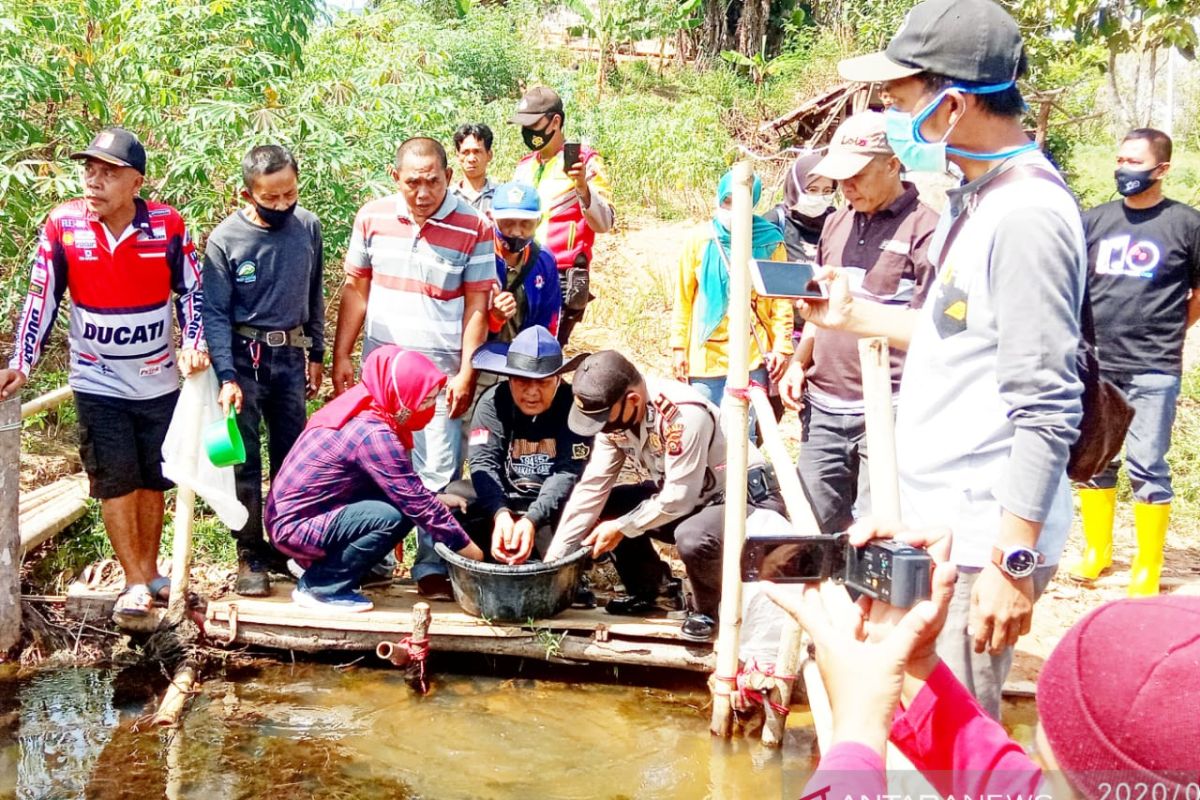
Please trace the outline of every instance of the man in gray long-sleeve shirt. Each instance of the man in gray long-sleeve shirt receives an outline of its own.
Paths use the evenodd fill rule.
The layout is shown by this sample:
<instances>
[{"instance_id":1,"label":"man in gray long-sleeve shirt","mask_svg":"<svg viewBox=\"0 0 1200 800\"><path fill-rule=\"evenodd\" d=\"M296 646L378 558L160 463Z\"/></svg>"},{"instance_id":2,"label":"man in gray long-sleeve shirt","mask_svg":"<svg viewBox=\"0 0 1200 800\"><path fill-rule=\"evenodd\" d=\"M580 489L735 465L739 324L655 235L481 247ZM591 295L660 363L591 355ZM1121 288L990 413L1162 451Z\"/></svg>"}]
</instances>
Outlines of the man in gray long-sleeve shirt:
<instances>
[{"instance_id":1,"label":"man in gray long-sleeve shirt","mask_svg":"<svg viewBox=\"0 0 1200 800\"><path fill-rule=\"evenodd\" d=\"M940 171L952 160L969 182L952 192L930 249L931 260L939 267L938 279L920 312L866 302L849 294L844 279L833 278L829 303L803 303L802 312L813 322L866 335L887 335L892 344L908 351L898 402L896 433L903 520L906 525L950 528L959 579L937 652L990 713L998 717L1000 696L1017 638L1029 631L1034 601L1053 574L1070 525L1072 509L1066 466L1081 416L1082 387L1075 368L1086 257L1079 210L1055 171L1022 130L1023 102L1015 83L1027 66L1017 24L992 0L928 0L915 6L885 52L844 61L838 68L846 79L882 83L892 101L887 135L894 151L909 170Z\"/></svg>"},{"instance_id":2,"label":"man in gray long-sleeve shirt","mask_svg":"<svg viewBox=\"0 0 1200 800\"><path fill-rule=\"evenodd\" d=\"M243 595L260 596L270 592L266 569L275 557L262 532L262 469L259 440L259 424L265 417L272 479L304 427L306 416L305 398L314 396L321 382L324 351L323 251L320 223L312 213L298 206L298 169L293 154L278 145L254 147L243 160L244 198L248 204L228 217L208 236L202 278L211 282L212 294L204 309L205 332L212 361L222 385L219 400L223 409L236 408L239 429L246 444L247 462L235 468L238 498L249 510L249 521L235 534L240 568L234 590Z\"/></svg>"}]
</instances>

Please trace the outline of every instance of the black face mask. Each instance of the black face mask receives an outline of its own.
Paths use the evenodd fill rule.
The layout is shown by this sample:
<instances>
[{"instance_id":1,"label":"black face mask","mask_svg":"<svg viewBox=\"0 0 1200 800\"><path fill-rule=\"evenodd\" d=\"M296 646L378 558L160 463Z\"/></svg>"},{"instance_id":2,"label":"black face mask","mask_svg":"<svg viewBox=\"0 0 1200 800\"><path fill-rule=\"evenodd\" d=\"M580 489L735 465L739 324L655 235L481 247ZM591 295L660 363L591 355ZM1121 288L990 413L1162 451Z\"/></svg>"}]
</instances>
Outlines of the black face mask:
<instances>
[{"instance_id":1,"label":"black face mask","mask_svg":"<svg viewBox=\"0 0 1200 800\"><path fill-rule=\"evenodd\" d=\"M261 220L271 229L277 229L282 228L293 215L297 206L297 202L294 202L285 209L280 210L266 207L255 201L254 203L256 212Z\"/></svg>"},{"instance_id":2,"label":"black face mask","mask_svg":"<svg viewBox=\"0 0 1200 800\"><path fill-rule=\"evenodd\" d=\"M550 141L557 131L551 131L548 123L544 129L538 130L528 126L522 126L521 131L522 138L527 148L534 151L538 151L544 148Z\"/></svg>"},{"instance_id":3,"label":"black face mask","mask_svg":"<svg viewBox=\"0 0 1200 800\"><path fill-rule=\"evenodd\" d=\"M531 238L505 235L496 227L495 234L506 250L512 254L520 253L529 245L532 240Z\"/></svg>"},{"instance_id":4,"label":"black face mask","mask_svg":"<svg viewBox=\"0 0 1200 800\"><path fill-rule=\"evenodd\" d=\"M620 412L616 420L609 420L602 429L603 433L610 434L627 431L633 429L637 423L636 408L631 416L627 421L625 418L625 402L623 398Z\"/></svg>"},{"instance_id":5,"label":"black face mask","mask_svg":"<svg viewBox=\"0 0 1200 800\"><path fill-rule=\"evenodd\" d=\"M1156 167L1145 170L1137 170L1121 167L1116 170L1114 174L1118 193L1124 197L1128 197L1140 194L1153 186L1158 181L1150 177Z\"/></svg>"}]
</instances>

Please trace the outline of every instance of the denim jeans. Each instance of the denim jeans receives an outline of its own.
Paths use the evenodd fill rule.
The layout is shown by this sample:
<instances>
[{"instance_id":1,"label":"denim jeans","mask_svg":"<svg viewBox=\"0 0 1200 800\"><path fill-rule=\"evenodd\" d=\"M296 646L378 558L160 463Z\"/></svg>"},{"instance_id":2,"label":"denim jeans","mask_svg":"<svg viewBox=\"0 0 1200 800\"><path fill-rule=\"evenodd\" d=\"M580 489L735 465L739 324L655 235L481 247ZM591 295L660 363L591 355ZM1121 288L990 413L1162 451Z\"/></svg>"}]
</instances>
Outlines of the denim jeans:
<instances>
[{"instance_id":1,"label":"denim jeans","mask_svg":"<svg viewBox=\"0 0 1200 800\"><path fill-rule=\"evenodd\" d=\"M723 407L727 380L727 376L718 376L716 377L688 377L688 383L693 387L708 401L719 407ZM749 378L752 383L756 383L764 387L768 387L768 375L764 366L749 372ZM751 439L755 438L757 429L755 412L752 406L749 412L749 434Z\"/></svg>"},{"instance_id":2,"label":"denim jeans","mask_svg":"<svg viewBox=\"0 0 1200 800\"><path fill-rule=\"evenodd\" d=\"M298 582L298 588L314 595L329 596L357 590L363 577L401 542L413 523L401 512L389 503L379 500L366 500L349 505L336 516L326 531L321 544L326 553L325 557L313 563Z\"/></svg>"},{"instance_id":3,"label":"denim jeans","mask_svg":"<svg viewBox=\"0 0 1200 800\"><path fill-rule=\"evenodd\" d=\"M234 335L233 354L238 383L243 395L243 407L237 418L239 431L246 446L246 462L234 468L237 498L249 511L247 525L233 533L239 552L260 555L269 552L262 524L262 467L260 437L260 426L265 419L270 464L269 473L273 481L284 459L302 432L306 423L307 358L303 350L289 346L273 348ZM259 351L258 368L254 367L251 347Z\"/></svg>"},{"instance_id":4,"label":"denim jeans","mask_svg":"<svg viewBox=\"0 0 1200 800\"><path fill-rule=\"evenodd\" d=\"M428 489L435 492L441 492L460 475L463 458L463 418L453 419L449 417L446 393L444 389L437 397L434 419L424 429L413 434L414 447L410 453L415 471ZM432 574L447 575L445 563L435 554L432 538L428 533L418 528L418 546L415 560L411 570L412 577L417 580ZM362 357L364 361L371 351L383 343L368 338L364 340Z\"/></svg>"},{"instance_id":5,"label":"denim jeans","mask_svg":"<svg viewBox=\"0 0 1200 800\"><path fill-rule=\"evenodd\" d=\"M869 513L870 503L865 416L860 414L834 414L821 410L806 400L801 415L803 428L802 443L797 469L804 490L822 533L830 534L843 532L857 517Z\"/></svg>"},{"instance_id":6,"label":"denim jeans","mask_svg":"<svg viewBox=\"0 0 1200 800\"><path fill-rule=\"evenodd\" d=\"M1161 373L1104 373L1103 377L1121 388L1136 412L1125 440L1125 461L1136 502L1158 504L1169 503L1173 497L1170 471L1166 458L1171 442L1171 435L1181 383L1180 376ZM1093 488L1111 488L1116 485L1117 473L1121 463L1119 456L1105 471L1087 485Z\"/></svg>"}]
</instances>

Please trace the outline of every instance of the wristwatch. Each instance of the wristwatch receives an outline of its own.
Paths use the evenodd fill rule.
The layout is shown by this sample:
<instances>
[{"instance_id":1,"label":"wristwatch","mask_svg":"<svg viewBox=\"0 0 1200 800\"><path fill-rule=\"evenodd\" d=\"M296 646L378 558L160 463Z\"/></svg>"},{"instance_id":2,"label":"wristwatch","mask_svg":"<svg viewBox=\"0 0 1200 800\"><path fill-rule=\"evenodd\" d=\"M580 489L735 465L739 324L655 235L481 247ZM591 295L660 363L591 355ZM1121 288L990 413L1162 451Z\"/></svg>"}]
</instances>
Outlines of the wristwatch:
<instances>
[{"instance_id":1,"label":"wristwatch","mask_svg":"<svg viewBox=\"0 0 1200 800\"><path fill-rule=\"evenodd\" d=\"M1010 577L1019 579L1032 575L1036 567L1044 563L1046 557L1029 547L1018 546L1005 550L998 547L993 547L992 554L992 562Z\"/></svg>"}]
</instances>

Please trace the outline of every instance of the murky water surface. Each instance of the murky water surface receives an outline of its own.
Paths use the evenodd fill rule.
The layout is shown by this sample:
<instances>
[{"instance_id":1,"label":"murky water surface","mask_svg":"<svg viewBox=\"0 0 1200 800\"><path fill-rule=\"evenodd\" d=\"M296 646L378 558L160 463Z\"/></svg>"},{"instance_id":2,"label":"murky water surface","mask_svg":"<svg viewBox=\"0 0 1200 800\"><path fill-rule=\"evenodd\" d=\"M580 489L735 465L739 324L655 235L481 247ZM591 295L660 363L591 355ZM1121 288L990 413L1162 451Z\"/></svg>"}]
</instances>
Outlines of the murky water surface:
<instances>
[{"instance_id":1,"label":"murky water surface","mask_svg":"<svg viewBox=\"0 0 1200 800\"><path fill-rule=\"evenodd\" d=\"M458 798L772 798L797 796L814 763L806 713L794 710L783 752L768 751L756 742L713 743L707 732L708 696L700 676L675 677L652 688L608 682L567 682L532 676L484 677L438 673L429 696L417 697L397 671L369 668L338 670L327 664L295 664L245 670L205 680L177 732L135 728L154 691L161 691L164 678L102 670L65 670L21 680L0 678L0 798L415 798L450 800Z\"/></svg>"},{"instance_id":2,"label":"murky water surface","mask_svg":"<svg viewBox=\"0 0 1200 800\"><path fill-rule=\"evenodd\" d=\"M465 798L636 798L701 800L798 798L815 761L809 714L794 708L783 750L773 753L754 741L715 742L708 736L708 694L700 677L578 671L563 673L509 667L507 677L437 673L429 696L417 697L398 671L373 668L338 669L329 664L304 663L243 669L206 679L177 731L156 730L137 724L165 683L165 676L92 669L63 670L19 680L0 674L0 798L287 798L427 798L438 800ZM1020 741L1032 735L1033 703L1007 706L1004 714ZM475 664L474 672L488 672L490 664Z\"/></svg>"}]
</instances>

